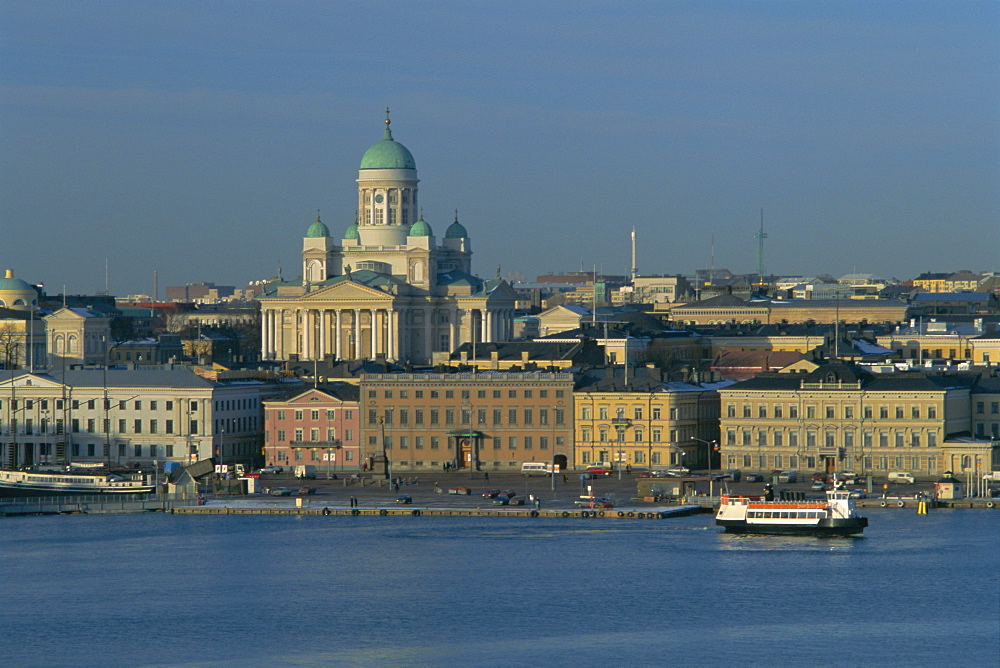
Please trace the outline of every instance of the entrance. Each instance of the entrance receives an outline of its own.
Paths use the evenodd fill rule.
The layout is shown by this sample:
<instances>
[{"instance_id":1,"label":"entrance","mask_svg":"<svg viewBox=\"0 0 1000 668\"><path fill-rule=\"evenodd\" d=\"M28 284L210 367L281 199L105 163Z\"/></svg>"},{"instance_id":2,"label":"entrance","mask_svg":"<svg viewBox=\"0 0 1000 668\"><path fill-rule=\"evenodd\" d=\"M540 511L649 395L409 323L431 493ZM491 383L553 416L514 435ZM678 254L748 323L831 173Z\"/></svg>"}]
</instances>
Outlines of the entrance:
<instances>
[{"instance_id":1,"label":"entrance","mask_svg":"<svg viewBox=\"0 0 1000 668\"><path fill-rule=\"evenodd\" d=\"M835 473L836 469L836 456L825 456L824 459L824 470L827 475Z\"/></svg>"},{"instance_id":2,"label":"entrance","mask_svg":"<svg viewBox=\"0 0 1000 668\"><path fill-rule=\"evenodd\" d=\"M559 467L560 471L567 471L567 463L568 461L566 455L555 455L553 458L553 464Z\"/></svg>"}]
</instances>

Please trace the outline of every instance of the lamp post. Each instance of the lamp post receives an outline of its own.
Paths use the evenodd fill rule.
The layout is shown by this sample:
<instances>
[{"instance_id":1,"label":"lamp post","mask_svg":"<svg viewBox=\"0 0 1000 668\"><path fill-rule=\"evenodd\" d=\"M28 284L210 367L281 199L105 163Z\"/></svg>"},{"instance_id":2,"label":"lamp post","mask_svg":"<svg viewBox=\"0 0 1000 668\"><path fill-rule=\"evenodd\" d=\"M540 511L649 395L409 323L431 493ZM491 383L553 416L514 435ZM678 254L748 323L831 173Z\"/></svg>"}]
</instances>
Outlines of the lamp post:
<instances>
[{"instance_id":1,"label":"lamp post","mask_svg":"<svg viewBox=\"0 0 1000 668\"><path fill-rule=\"evenodd\" d=\"M713 468L711 459L713 449L717 447L718 441L716 440L708 441L701 439L692 437L691 440L705 444L707 456L706 460L708 469L709 476L711 476Z\"/></svg>"},{"instance_id":2,"label":"lamp post","mask_svg":"<svg viewBox=\"0 0 1000 668\"><path fill-rule=\"evenodd\" d=\"M472 418L472 409L470 400L466 399L461 403L462 417L463 422L467 422L467 433L469 453L468 456L469 480L473 480L477 460L474 442L474 438Z\"/></svg>"},{"instance_id":3,"label":"lamp post","mask_svg":"<svg viewBox=\"0 0 1000 668\"><path fill-rule=\"evenodd\" d=\"M625 431L632 426L632 421L628 418L619 416L610 421L615 428L617 433L618 455L617 459L618 475L620 481L622 478L622 473L623 447Z\"/></svg>"}]
</instances>

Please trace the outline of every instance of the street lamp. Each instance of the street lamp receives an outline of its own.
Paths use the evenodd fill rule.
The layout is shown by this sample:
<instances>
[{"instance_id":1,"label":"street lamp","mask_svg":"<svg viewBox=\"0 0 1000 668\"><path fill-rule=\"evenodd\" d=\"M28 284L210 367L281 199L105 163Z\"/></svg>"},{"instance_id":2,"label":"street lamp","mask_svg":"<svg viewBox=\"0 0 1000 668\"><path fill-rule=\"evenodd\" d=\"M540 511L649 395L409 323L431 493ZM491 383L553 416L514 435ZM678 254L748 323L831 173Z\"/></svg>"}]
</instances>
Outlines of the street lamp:
<instances>
[{"instance_id":1,"label":"street lamp","mask_svg":"<svg viewBox=\"0 0 1000 668\"><path fill-rule=\"evenodd\" d=\"M611 422L615 428L617 433L618 451L617 463L618 469L618 479L622 479L623 448L625 431L632 426L632 420L624 417L615 417Z\"/></svg>"},{"instance_id":2,"label":"street lamp","mask_svg":"<svg viewBox=\"0 0 1000 668\"><path fill-rule=\"evenodd\" d=\"M708 473L711 477L712 470L713 468L711 458L712 460L712 451L719 445L717 440L708 441L701 439L692 437L691 440L705 444L707 456L706 460L708 469Z\"/></svg>"},{"instance_id":3,"label":"street lamp","mask_svg":"<svg viewBox=\"0 0 1000 668\"><path fill-rule=\"evenodd\" d=\"M467 435L469 452L468 457L469 479L473 480L477 461L475 443L474 439L472 410L471 403L468 399L464 399L461 405L462 414L461 419L468 424Z\"/></svg>"}]
</instances>

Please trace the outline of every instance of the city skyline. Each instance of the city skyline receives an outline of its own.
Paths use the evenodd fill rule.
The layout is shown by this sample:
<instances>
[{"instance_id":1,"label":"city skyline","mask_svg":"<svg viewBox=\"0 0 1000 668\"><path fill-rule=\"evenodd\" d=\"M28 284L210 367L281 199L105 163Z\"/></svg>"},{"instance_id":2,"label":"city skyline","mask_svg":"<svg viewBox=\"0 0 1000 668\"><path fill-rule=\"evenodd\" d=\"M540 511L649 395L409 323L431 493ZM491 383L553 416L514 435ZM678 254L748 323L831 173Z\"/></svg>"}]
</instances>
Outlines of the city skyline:
<instances>
[{"instance_id":1,"label":"city skyline","mask_svg":"<svg viewBox=\"0 0 1000 668\"><path fill-rule=\"evenodd\" d=\"M426 220L440 238L456 211L471 235L478 274L519 272L525 276L593 268L608 274L628 273L631 227L637 228L639 274L693 274L713 263L736 273L755 273L760 210L764 209L766 271L785 275L872 273L905 279L926 271L995 271L1000 239L999 47L1000 7L993 3L578 3L552 2L536 6L439 2L333 6L322 3L102 3L92 6L57 3L0 6L0 219L10 244L3 264L23 280L45 283L49 293L103 291L107 257L111 293L151 292L156 269L160 288L199 280L231 285L300 272L301 242L317 211L337 239L353 221L358 163L365 149L381 137L384 109L392 108L393 134L416 157Z\"/></svg>"}]
</instances>

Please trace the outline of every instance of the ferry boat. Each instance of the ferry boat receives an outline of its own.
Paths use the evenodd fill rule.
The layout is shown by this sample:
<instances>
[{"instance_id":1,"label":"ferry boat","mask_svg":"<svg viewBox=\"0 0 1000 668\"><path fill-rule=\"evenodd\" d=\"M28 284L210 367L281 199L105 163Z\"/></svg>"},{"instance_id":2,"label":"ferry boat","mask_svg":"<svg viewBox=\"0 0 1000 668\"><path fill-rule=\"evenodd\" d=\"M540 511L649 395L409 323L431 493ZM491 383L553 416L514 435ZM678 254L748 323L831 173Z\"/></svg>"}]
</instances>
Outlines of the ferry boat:
<instances>
[{"instance_id":1,"label":"ferry boat","mask_svg":"<svg viewBox=\"0 0 1000 668\"><path fill-rule=\"evenodd\" d=\"M729 533L792 535L847 535L860 534L868 524L867 518L858 515L854 501L846 489L827 490L826 499L794 501L781 500L777 501L767 500L763 497L737 496L722 496L719 509L716 516L716 524L723 527Z\"/></svg>"},{"instance_id":2,"label":"ferry boat","mask_svg":"<svg viewBox=\"0 0 1000 668\"><path fill-rule=\"evenodd\" d=\"M100 473L26 471L0 470L0 496L72 495L107 494L141 494L153 492L156 485L147 481L128 480L116 474Z\"/></svg>"}]
</instances>

